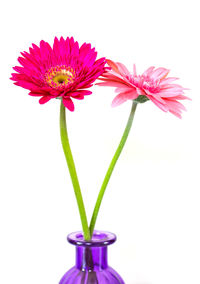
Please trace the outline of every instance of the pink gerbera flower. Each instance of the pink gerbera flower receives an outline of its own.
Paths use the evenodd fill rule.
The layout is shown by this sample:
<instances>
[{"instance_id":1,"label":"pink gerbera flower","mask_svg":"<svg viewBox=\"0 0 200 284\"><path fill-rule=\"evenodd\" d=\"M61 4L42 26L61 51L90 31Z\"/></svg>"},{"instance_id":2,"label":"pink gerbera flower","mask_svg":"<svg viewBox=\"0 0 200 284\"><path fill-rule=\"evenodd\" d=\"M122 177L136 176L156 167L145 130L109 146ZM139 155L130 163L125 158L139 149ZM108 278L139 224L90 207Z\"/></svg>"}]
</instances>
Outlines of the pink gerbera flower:
<instances>
[{"instance_id":1,"label":"pink gerbera flower","mask_svg":"<svg viewBox=\"0 0 200 284\"><path fill-rule=\"evenodd\" d=\"M101 78L98 78L104 82L98 83L98 85L116 87L115 92L119 94L113 99L112 106L117 106L123 103L128 100L134 100L138 102L144 102L150 100L162 110L166 112L169 111L181 119L181 111L186 109L178 100L189 99L188 97L184 96L184 88L177 84L171 83L178 79L174 77L167 77L169 70L164 68L159 68L151 67L146 70L142 75L137 75L135 64L133 68L133 73L130 73L126 67L121 63L116 63L110 60L107 60L108 65L111 67L111 70L104 72Z\"/></svg>"},{"instance_id":2,"label":"pink gerbera flower","mask_svg":"<svg viewBox=\"0 0 200 284\"><path fill-rule=\"evenodd\" d=\"M56 37L54 40L53 49L46 41L41 41L39 46L32 44L32 48L29 48L29 52L23 52L21 53L23 57L19 57L18 60L22 67L17 66L13 68L17 73L13 73L11 79L15 81L15 84L31 91L28 95L40 97L39 103L43 104L54 98L63 98L63 103L70 111L74 111L74 105L71 98L82 100L85 95L90 95L92 92L86 89L92 86L92 83L104 72L105 58L96 59L97 53L94 48L91 48L91 44L84 43L80 48L78 42L74 41L73 37L64 40L62 36L59 41Z\"/></svg>"}]
</instances>

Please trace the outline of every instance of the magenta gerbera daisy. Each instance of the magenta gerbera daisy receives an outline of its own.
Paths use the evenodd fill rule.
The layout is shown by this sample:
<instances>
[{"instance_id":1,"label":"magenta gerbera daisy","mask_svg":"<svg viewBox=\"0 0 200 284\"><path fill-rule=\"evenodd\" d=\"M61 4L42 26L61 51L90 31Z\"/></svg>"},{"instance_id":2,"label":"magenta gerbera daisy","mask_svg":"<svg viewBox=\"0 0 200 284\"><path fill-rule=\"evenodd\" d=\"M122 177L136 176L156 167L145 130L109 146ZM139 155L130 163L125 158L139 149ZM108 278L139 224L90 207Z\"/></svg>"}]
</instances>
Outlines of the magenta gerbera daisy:
<instances>
[{"instance_id":1,"label":"magenta gerbera daisy","mask_svg":"<svg viewBox=\"0 0 200 284\"><path fill-rule=\"evenodd\" d=\"M80 48L78 42L74 41L73 37L65 39L62 36L60 39L56 38L54 40L53 48L46 42L42 40L39 46L34 44L29 48L29 52L22 52L22 57L17 58L21 65L13 68L17 73L13 73L11 79L15 81L15 84L31 91L28 95L40 97L39 104L43 104L54 98L62 98L64 106L73 112L74 108L74 104L72 98L81 100L86 95L90 95L92 92L87 89L92 86L92 84L105 70L104 66L105 64L105 58L96 59L97 55L95 48L91 48L91 44L84 43Z\"/></svg>"},{"instance_id":2,"label":"magenta gerbera daisy","mask_svg":"<svg viewBox=\"0 0 200 284\"><path fill-rule=\"evenodd\" d=\"M168 111L181 119L181 111L186 109L178 100L190 99L184 95L185 88L178 84L174 83L178 78L172 77L168 77L169 70L161 67L156 69L154 67L150 67L141 75L137 75L135 65L134 65L132 74L122 63L107 60L110 70L106 71L99 79L104 81L96 84L98 85L116 87L115 92L119 94L113 99L112 106L117 106L123 103L128 100L134 100L137 102L144 102L150 100L157 106L162 110L166 112Z\"/></svg>"}]
</instances>

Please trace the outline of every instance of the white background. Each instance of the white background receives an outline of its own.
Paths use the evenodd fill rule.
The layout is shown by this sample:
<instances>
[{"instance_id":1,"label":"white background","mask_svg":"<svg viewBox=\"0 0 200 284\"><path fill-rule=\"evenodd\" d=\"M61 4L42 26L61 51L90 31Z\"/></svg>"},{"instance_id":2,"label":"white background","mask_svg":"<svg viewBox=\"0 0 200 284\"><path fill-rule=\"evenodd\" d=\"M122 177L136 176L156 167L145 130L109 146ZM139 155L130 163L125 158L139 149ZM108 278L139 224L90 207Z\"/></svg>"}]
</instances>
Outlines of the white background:
<instances>
[{"instance_id":1,"label":"white background","mask_svg":"<svg viewBox=\"0 0 200 284\"><path fill-rule=\"evenodd\" d=\"M198 1L173 0L107 1L51 1L41 1L10 0L1 6L0 84L1 88L0 118L1 124L1 144L0 239L0 283L5 284L55 284L74 263L74 248L66 242L65 238L68 233L81 229L77 208L59 137L59 101L53 100L42 106L38 104L37 98L30 97L27 90L14 86L9 79L13 66L17 65L17 58L21 51L27 50L32 42L38 44L41 38L52 43L55 36L73 36L81 44L86 41L96 47L99 55L124 63L130 70L135 62L140 73L152 65L171 69L170 75L180 77L180 84L191 89L187 94L193 99L184 103L188 110L181 120L170 114L164 113L152 103L148 102L138 107L130 136L109 184L98 219L97 228L114 232L118 235L118 242L109 248L109 264L120 272L127 284L200 284L200 231L199 132L200 113L199 75L199 25L200 27ZM75 102L76 109L74 113L67 112L69 134L86 205L90 217L93 206L105 172L120 138L130 111L131 101L114 109L109 106L115 94L112 88L94 86L92 95L84 100Z\"/></svg>"}]
</instances>

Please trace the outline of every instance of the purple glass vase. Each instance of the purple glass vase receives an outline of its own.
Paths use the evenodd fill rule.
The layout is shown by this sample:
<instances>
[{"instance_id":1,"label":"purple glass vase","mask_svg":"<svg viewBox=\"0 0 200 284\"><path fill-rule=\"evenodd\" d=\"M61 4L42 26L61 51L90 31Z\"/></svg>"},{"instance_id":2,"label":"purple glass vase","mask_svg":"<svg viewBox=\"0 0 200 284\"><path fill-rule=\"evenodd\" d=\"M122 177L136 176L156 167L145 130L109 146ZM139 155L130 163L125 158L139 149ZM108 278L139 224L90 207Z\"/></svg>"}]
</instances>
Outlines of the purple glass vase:
<instances>
[{"instance_id":1,"label":"purple glass vase","mask_svg":"<svg viewBox=\"0 0 200 284\"><path fill-rule=\"evenodd\" d=\"M81 232L71 233L67 238L70 243L76 246L76 262L75 266L70 269L62 278L58 284L125 284L125 283L117 272L108 265L107 258L107 246L115 242L117 237L112 233L99 231L94 231L93 236L91 241L85 241Z\"/></svg>"}]
</instances>

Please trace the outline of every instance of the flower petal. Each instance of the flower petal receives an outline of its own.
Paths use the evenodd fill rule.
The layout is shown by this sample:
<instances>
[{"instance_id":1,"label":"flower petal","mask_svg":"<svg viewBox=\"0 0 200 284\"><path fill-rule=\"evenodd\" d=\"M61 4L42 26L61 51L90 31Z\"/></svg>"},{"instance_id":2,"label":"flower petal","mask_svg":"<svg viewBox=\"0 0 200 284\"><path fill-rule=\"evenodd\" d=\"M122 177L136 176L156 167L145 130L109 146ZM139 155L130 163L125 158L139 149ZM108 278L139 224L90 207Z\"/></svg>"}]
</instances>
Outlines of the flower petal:
<instances>
[{"instance_id":1,"label":"flower petal","mask_svg":"<svg viewBox=\"0 0 200 284\"><path fill-rule=\"evenodd\" d=\"M126 87L127 85L123 83L116 81L103 81L105 82L96 83L95 85L103 86L118 87Z\"/></svg>"},{"instance_id":2,"label":"flower petal","mask_svg":"<svg viewBox=\"0 0 200 284\"><path fill-rule=\"evenodd\" d=\"M162 68L158 68L153 71L151 75L151 78L157 80L165 78L168 74L170 70L160 67Z\"/></svg>"},{"instance_id":3,"label":"flower petal","mask_svg":"<svg viewBox=\"0 0 200 284\"><path fill-rule=\"evenodd\" d=\"M70 98L63 98L63 103L65 107L69 110L73 112L74 110L74 104Z\"/></svg>"},{"instance_id":4,"label":"flower petal","mask_svg":"<svg viewBox=\"0 0 200 284\"><path fill-rule=\"evenodd\" d=\"M137 74L136 70L136 66L137 65L133 64L133 76L136 76Z\"/></svg>"},{"instance_id":5,"label":"flower petal","mask_svg":"<svg viewBox=\"0 0 200 284\"><path fill-rule=\"evenodd\" d=\"M169 110L168 106L162 103L155 98L156 97L151 96L147 96L155 105L165 112L167 112Z\"/></svg>"},{"instance_id":6,"label":"flower petal","mask_svg":"<svg viewBox=\"0 0 200 284\"><path fill-rule=\"evenodd\" d=\"M39 101L40 104L44 104L48 102L52 97L50 96L43 96Z\"/></svg>"},{"instance_id":7,"label":"flower petal","mask_svg":"<svg viewBox=\"0 0 200 284\"><path fill-rule=\"evenodd\" d=\"M119 71L121 75L127 76L131 74L130 73L129 71L124 64L117 62L117 66Z\"/></svg>"},{"instance_id":8,"label":"flower petal","mask_svg":"<svg viewBox=\"0 0 200 284\"><path fill-rule=\"evenodd\" d=\"M107 59L106 61L108 65L112 68L112 70L116 71L114 72L121 74L119 72L117 63L116 63L111 60Z\"/></svg>"},{"instance_id":9,"label":"flower petal","mask_svg":"<svg viewBox=\"0 0 200 284\"><path fill-rule=\"evenodd\" d=\"M169 112L181 119L182 118L181 113L182 112L177 111L169 110Z\"/></svg>"},{"instance_id":10,"label":"flower petal","mask_svg":"<svg viewBox=\"0 0 200 284\"><path fill-rule=\"evenodd\" d=\"M126 101L127 101L127 97L122 95L121 93L117 95L113 100L111 105L113 106L111 107L115 107L120 105Z\"/></svg>"},{"instance_id":11,"label":"flower petal","mask_svg":"<svg viewBox=\"0 0 200 284\"><path fill-rule=\"evenodd\" d=\"M112 107L115 107L123 103L128 100L133 100L137 98L138 96L138 94L136 90L133 90L129 91L123 92L117 95L112 102Z\"/></svg>"},{"instance_id":12,"label":"flower petal","mask_svg":"<svg viewBox=\"0 0 200 284\"><path fill-rule=\"evenodd\" d=\"M153 71L155 67L153 66L150 67L141 75L146 76L151 76L152 72Z\"/></svg>"}]
</instances>

